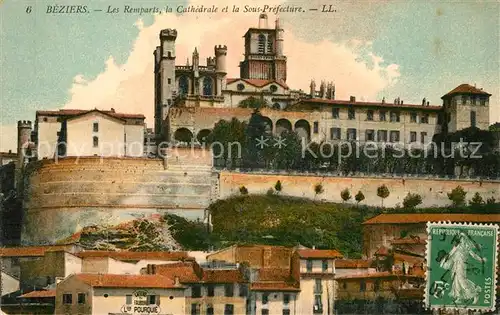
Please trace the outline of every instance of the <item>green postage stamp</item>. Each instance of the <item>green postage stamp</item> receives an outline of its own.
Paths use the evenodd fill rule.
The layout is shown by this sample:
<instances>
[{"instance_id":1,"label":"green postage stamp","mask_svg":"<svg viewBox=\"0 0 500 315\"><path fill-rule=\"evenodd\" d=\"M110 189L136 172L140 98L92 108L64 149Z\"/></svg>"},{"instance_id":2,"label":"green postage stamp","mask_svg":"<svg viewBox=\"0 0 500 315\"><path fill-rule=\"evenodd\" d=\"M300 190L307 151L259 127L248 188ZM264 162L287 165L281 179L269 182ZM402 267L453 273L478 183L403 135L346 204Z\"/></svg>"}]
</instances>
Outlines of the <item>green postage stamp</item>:
<instances>
[{"instance_id":1,"label":"green postage stamp","mask_svg":"<svg viewBox=\"0 0 500 315\"><path fill-rule=\"evenodd\" d=\"M427 261L425 301L426 307L432 309L459 309L489 311L495 310L495 300L498 236L498 225L464 224L440 223L427 223L428 236L427 249Z\"/></svg>"}]
</instances>

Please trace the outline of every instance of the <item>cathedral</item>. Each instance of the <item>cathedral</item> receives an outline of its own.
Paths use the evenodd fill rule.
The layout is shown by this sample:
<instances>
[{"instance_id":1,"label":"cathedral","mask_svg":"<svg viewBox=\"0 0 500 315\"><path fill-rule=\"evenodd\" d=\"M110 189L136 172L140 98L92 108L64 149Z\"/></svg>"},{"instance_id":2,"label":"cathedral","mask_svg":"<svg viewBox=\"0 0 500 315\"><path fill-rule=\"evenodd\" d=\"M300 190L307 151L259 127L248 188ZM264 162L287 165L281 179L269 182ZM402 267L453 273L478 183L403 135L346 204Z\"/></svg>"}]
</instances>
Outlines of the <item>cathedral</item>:
<instances>
[{"instance_id":1,"label":"cathedral","mask_svg":"<svg viewBox=\"0 0 500 315\"><path fill-rule=\"evenodd\" d=\"M391 101L357 101L354 95L348 100L337 100L335 96L335 85L331 82L319 82L311 81L309 93L289 88L287 84L287 58L284 53L284 30L278 18L270 28L266 14L260 14L257 28L251 27L244 35L244 60L240 62L240 78L227 78L226 58L231 48L221 44L214 47L214 56L206 58L206 65L200 65L200 55L195 47L191 61L187 60L185 65L176 65L175 42L178 34L176 29L165 29L160 32L160 44L154 52L155 64L155 137L157 142L180 143L189 140L200 142L209 134L216 123L222 119L229 120L235 117L246 122L250 117L253 109L245 105L245 100L252 98L267 104L261 111L271 130L277 134L285 130L295 131L299 136L318 143L326 141L369 141L410 144L422 147L428 145L434 135L443 132L452 132L472 126L487 130L489 124L489 93L468 84L462 84L444 95L442 105L432 105L424 98L420 104L407 104L399 97Z\"/></svg>"}]
</instances>

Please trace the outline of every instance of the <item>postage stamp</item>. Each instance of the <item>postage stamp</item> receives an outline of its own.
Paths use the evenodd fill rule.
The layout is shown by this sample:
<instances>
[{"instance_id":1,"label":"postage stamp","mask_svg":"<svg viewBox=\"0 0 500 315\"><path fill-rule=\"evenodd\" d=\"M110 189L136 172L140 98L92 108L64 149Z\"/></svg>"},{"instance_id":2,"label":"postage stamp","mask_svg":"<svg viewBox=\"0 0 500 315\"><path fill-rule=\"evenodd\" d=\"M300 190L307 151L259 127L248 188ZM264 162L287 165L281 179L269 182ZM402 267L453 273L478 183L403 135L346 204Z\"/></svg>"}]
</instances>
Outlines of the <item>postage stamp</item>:
<instances>
[{"instance_id":1,"label":"postage stamp","mask_svg":"<svg viewBox=\"0 0 500 315\"><path fill-rule=\"evenodd\" d=\"M426 252L427 256L426 289L424 298L426 307L430 309L454 309L488 311L493 311L495 307L496 274L498 250L498 225L484 224L472 224L432 223L427 223L428 239Z\"/></svg>"}]
</instances>

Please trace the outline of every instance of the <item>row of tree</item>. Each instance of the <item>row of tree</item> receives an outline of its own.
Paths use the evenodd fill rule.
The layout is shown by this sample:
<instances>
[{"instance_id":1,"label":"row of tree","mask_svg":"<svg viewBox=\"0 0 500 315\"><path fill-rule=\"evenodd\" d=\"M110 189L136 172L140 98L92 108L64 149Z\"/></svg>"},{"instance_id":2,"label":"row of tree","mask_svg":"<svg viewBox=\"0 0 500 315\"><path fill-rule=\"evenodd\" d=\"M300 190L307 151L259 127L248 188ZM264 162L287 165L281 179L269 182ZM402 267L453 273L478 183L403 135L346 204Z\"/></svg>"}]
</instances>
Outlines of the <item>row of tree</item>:
<instances>
[{"instance_id":1,"label":"row of tree","mask_svg":"<svg viewBox=\"0 0 500 315\"><path fill-rule=\"evenodd\" d=\"M273 134L265 117L256 109L247 124L234 118L230 121L222 120L217 123L212 132L206 139L208 145L217 142L213 147L216 167L280 170L313 171L329 171L340 172L346 175L361 173L424 174L451 175L468 175L494 177L500 177L500 156L495 149L493 132L471 128L445 135L439 134L434 137L432 146L428 149L406 149L402 147L387 145L379 147L354 142L338 144L326 142L304 144L296 132L284 130L279 137Z\"/></svg>"},{"instance_id":2,"label":"row of tree","mask_svg":"<svg viewBox=\"0 0 500 315\"><path fill-rule=\"evenodd\" d=\"M447 194L448 198L452 203L452 207L464 207L467 203L466 198L467 192L459 185ZM408 192L403 201L403 209L413 210L422 203L423 200L421 195L414 193ZM471 200L469 200L469 205L474 206L478 206L486 204L495 204L497 200L493 197L490 197L485 200L483 198L477 191ZM383 201L390 195L390 191L386 185L382 185L377 188L377 195L381 200L381 204L383 208ZM283 188L281 181L279 179L274 186L274 189L270 188L267 193L269 195L280 194ZM351 191L347 188L346 188L340 192L340 196L344 203L347 202L353 198ZM315 196L325 193L324 192L323 184L319 183L314 185L314 190ZM365 199L365 196L361 190L354 195L354 199L358 205ZM241 195L248 195L248 190L245 186L241 186L239 189Z\"/></svg>"}]
</instances>

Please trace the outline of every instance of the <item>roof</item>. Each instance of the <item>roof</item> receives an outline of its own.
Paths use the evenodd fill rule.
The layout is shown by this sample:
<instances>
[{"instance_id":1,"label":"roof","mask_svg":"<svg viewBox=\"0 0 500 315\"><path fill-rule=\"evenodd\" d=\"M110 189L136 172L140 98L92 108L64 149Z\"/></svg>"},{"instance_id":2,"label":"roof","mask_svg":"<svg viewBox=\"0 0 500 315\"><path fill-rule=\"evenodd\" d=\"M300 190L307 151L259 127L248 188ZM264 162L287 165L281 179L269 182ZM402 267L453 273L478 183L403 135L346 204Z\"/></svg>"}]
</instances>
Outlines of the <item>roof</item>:
<instances>
[{"instance_id":1,"label":"roof","mask_svg":"<svg viewBox=\"0 0 500 315\"><path fill-rule=\"evenodd\" d=\"M244 278L242 273L238 269L230 270L208 270L204 269L203 274L202 281L208 283L238 283L247 282Z\"/></svg>"},{"instance_id":2,"label":"roof","mask_svg":"<svg viewBox=\"0 0 500 315\"><path fill-rule=\"evenodd\" d=\"M390 254L389 249L387 247L383 246L382 246L377 249L377 251L373 254L376 256L389 256Z\"/></svg>"},{"instance_id":3,"label":"roof","mask_svg":"<svg viewBox=\"0 0 500 315\"><path fill-rule=\"evenodd\" d=\"M177 252L166 252L161 251L157 252L143 252L121 251L82 251L75 255L81 258L98 257L107 257L119 260L162 260L171 261L187 259L191 259L186 252L179 251Z\"/></svg>"},{"instance_id":4,"label":"roof","mask_svg":"<svg viewBox=\"0 0 500 315\"><path fill-rule=\"evenodd\" d=\"M335 268L338 269L351 269L366 268L370 268L373 261L372 260L354 259L339 259L335 261Z\"/></svg>"},{"instance_id":5,"label":"roof","mask_svg":"<svg viewBox=\"0 0 500 315\"><path fill-rule=\"evenodd\" d=\"M307 99L301 99L299 103L319 103L333 105L341 105L364 106L391 108L395 108L398 109L405 108L425 110L440 110L443 108L442 106L434 105L425 106L420 104L396 104L385 102L372 102L358 101L342 100L338 100L315 98L311 98Z\"/></svg>"},{"instance_id":6,"label":"roof","mask_svg":"<svg viewBox=\"0 0 500 315\"><path fill-rule=\"evenodd\" d=\"M335 280L339 280L358 279L363 279L382 278L396 278L400 279L417 278L423 278L422 276L418 275L407 275L388 272L376 272L372 273L369 273L355 274L338 277L335 278Z\"/></svg>"},{"instance_id":7,"label":"roof","mask_svg":"<svg viewBox=\"0 0 500 315\"><path fill-rule=\"evenodd\" d=\"M424 262L424 258L408 255L404 254L396 253L393 255L394 261L402 262L406 262L412 264L420 264Z\"/></svg>"},{"instance_id":8,"label":"roof","mask_svg":"<svg viewBox=\"0 0 500 315\"><path fill-rule=\"evenodd\" d=\"M66 245L53 245L49 246L36 246L14 247L0 248L0 257L39 257L44 256L46 251L52 251L67 250L73 246Z\"/></svg>"},{"instance_id":9,"label":"roof","mask_svg":"<svg viewBox=\"0 0 500 315\"><path fill-rule=\"evenodd\" d=\"M300 258L311 259L330 259L341 258L343 257L341 253L340 253L336 250L328 250L308 249L301 249L297 250L298 255L299 254Z\"/></svg>"},{"instance_id":10,"label":"roof","mask_svg":"<svg viewBox=\"0 0 500 315\"><path fill-rule=\"evenodd\" d=\"M157 275L129 275L107 274L76 274L75 277L81 281L93 287L104 287L127 288L183 288L180 286L175 284L174 280L168 277Z\"/></svg>"},{"instance_id":11,"label":"roof","mask_svg":"<svg viewBox=\"0 0 500 315\"><path fill-rule=\"evenodd\" d=\"M181 263L164 264L158 265L154 265L154 274L168 277L172 278L175 277L179 277L179 281L182 283L195 283L200 281L199 277L196 273L194 267L194 263L189 263L179 262Z\"/></svg>"},{"instance_id":12,"label":"roof","mask_svg":"<svg viewBox=\"0 0 500 315\"><path fill-rule=\"evenodd\" d=\"M145 116L142 114L134 114L118 113L113 110L115 109L107 110L101 110L93 109L89 110L75 109L59 109L61 110L45 111L37 111L35 116L64 116L69 117L76 116L88 113L93 111L97 111L111 116L120 119L145 119Z\"/></svg>"},{"instance_id":13,"label":"roof","mask_svg":"<svg viewBox=\"0 0 500 315\"><path fill-rule=\"evenodd\" d=\"M263 87L269 84L270 84L274 83L279 85L285 89L289 89L285 82L280 81L276 80L256 79L236 78L227 78L225 83L230 84L239 81L243 81L253 86L258 87Z\"/></svg>"},{"instance_id":14,"label":"roof","mask_svg":"<svg viewBox=\"0 0 500 315\"><path fill-rule=\"evenodd\" d=\"M390 243L393 245L413 245L417 244L424 245L426 244L426 240L421 238L417 236L409 236L401 238L391 240Z\"/></svg>"},{"instance_id":15,"label":"roof","mask_svg":"<svg viewBox=\"0 0 500 315\"><path fill-rule=\"evenodd\" d=\"M256 282L251 284L251 290L256 291L300 291L300 289L299 285L292 283L288 283L279 281L277 282Z\"/></svg>"},{"instance_id":16,"label":"roof","mask_svg":"<svg viewBox=\"0 0 500 315\"><path fill-rule=\"evenodd\" d=\"M490 96L492 95L486 92L481 89L479 89L474 86L467 84L461 84L443 96L442 98L456 94L472 94L479 95Z\"/></svg>"},{"instance_id":17,"label":"roof","mask_svg":"<svg viewBox=\"0 0 500 315\"><path fill-rule=\"evenodd\" d=\"M500 215L496 214L470 214L448 213L431 213L425 214L421 213L417 214L381 214L366 221L362 224L368 225L373 224L413 224L431 222L447 221L452 222L471 222L484 223L482 222L496 223L500 222Z\"/></svg>"},{"instance_id":18,"label":"roof","mask_svg":"<svg viewBox=\"0 0 500 315\"><path fill-rule=\"evenodd\" d=\"M290 277L291 276L290 269L280 268L262 268L258 270L258 281L287 281Z\"/></svg>"},{"instance_id":19,"label":"roof","mask_svg":"<svg viewBox=\"0 0 500 315\"><path fill-rule=\"evenodd\" d=\"M48 298L55 297L56 295L56 290L41 290L37 291L33 291L26 294L24 294L18 297L19 298Z\"/></svg>"}]
</instances>

